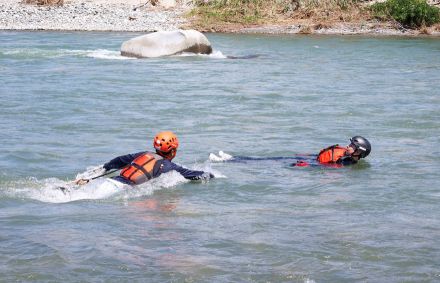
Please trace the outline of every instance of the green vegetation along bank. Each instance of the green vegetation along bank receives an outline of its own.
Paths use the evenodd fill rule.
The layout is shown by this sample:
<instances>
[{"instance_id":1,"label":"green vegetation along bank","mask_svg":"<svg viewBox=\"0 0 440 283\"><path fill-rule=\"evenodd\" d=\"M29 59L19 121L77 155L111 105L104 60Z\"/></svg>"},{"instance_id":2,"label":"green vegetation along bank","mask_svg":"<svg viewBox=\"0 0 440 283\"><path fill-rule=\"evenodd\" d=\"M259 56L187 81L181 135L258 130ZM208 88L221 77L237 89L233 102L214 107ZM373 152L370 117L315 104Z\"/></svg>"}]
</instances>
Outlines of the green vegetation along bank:
<instances>
[{"instance_id":1,"label":"green vegetation along bank","mask_svg":"<svg viewBox=\"0 0 440 283\"><path fill-rule=\"evenodd\" d=\"M191 26L200 30L210 31L231 32L244 31L294 33L361 33L410 34L440 34L440 10L434 2L428 3L424 0L389 0L385 2L350 0L214 0L196 0L194 9L190 12Z\"/></svg>"}]
</instances>

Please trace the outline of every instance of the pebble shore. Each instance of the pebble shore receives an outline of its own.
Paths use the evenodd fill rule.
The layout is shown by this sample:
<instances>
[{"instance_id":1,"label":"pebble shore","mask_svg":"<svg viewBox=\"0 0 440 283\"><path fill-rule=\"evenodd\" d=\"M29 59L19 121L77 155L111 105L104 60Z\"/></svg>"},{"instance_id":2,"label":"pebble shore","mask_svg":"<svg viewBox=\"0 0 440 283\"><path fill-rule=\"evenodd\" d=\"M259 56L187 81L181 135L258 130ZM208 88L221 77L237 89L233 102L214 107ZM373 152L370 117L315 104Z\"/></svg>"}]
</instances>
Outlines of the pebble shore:
<instances>
[{"instance_id":1,"label":"pebble shore","mask_svg":"<svg viewBox=\"0 0 440 283\"><path fill-rule=\"evenodd\" d=\"M189 0L181 0L177 3L185 3L167 9L163 7L151 5L151 1L141 0L67 0L63 6L42 6L22 4L20 0L0 0L0 30L52 30L75 31L122 31L145 32L175 30L184 27L191 27L184 15L191 9ZM360 24L356 23L343 22L328 28L318 28L312 24L294 23L282 25L270 25L245 28L238 26L223 32L244 33L287 34L331 34L352 35L356 34L381 35L416 36L422 34L421 31L400 28L390 23L369 22ZM440 26L424 32L432 36L440 37Z\"/></svg>"},{"instance_id":2,"label":"pebble shore","mask_svg":"<svg viewBox=\"0 0 440 283\"><path fill-rule=\"evenodd\" d=\"M2 0L0 3L0 30L55 30L78 31L143 31L147 32L163 30L174 30L186 23L183 14L186 8L160 9L139 5L135 5L124 3L107 3L88 1L67 3L62 6L42 6L23 4L17 1Z\"/></svg>"},{"instance_id":3,"label":"pebble shore","mask_svg":"<svg viewBox=\"0 0 440 283\"><path fill-rule=\"evenodd\" d=\"M273 25L261 27L248 28L244 28L239 31L242 33L257 33L280 34L314 34L337 35L375 35L379 36L381 35L388 36L392 35L401 36L415 36L421 33L417 30L413 30L402 28L397 28L387 23L378 23L373 22L369 23L362 23L364 24L353 23L335 24L334 26L326 28L317 28L312 24L296 24L279 26L277 25ZM430 35L440 35L440 32L433 31Z\"/></svg>"}]
</instances>

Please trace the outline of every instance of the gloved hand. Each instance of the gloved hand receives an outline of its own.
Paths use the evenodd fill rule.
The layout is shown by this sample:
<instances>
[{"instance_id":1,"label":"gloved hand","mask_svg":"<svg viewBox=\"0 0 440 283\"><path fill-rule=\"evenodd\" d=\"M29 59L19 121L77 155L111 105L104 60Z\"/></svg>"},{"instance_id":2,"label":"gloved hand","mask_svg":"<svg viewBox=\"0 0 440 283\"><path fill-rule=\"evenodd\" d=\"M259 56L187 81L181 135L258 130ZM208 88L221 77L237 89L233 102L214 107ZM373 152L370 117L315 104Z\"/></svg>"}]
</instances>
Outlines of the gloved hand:
<instances>
[{"instance_id":1,"label":"gloved hand","mask_svg":"<svg viewBox=\"0 0 440 283\"><path fill-rule=\"evenodd\" d=\"M80 181L81 180L89 180L93 178L97 177L104 174L107 170L105 169L103 165L99 165L99 166L87 168L89 169L85 172L81 173L76 176L76 180Z\"/></svg>"},{"instance_id":2,"label":"gloved hand","mask_svg":"<svg viewBox=\"0 0 440 283\"><path fill-rule=\"evenodd\" d=\"M204 172L200 177L201 180L208 180L215 177L214 174L213 174L209 172Z\"/></svg>"},{"instance_id":3,"label":"gloved hand","mask_svg":"<svg viewBox=\"0 0 440 283\"><path fill-rule=\"evenodd\" d=\"M78 179L73 182L78 185L84 185L86 184L91 180L87 179Z\"/></svg>"}]
</instances>

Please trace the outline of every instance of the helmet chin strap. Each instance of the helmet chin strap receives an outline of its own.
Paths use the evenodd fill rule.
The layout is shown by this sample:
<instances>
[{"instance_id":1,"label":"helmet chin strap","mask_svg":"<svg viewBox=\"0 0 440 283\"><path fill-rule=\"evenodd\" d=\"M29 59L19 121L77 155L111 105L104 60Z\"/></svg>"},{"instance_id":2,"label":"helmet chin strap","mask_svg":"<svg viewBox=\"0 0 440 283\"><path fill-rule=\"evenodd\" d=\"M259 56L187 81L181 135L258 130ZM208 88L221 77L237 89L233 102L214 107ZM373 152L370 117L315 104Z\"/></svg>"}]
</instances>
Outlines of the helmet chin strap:
<instances>
[{"instance_id":1,"label":"helmet chin strap","mask_svg":"<svg viewBox=\"0 0 440 283\"><path fill-rule=\"evenodd\" d=\"M363 148L357 148L354 153L358 153L355 155L352 154L352 156L357 157L359 159L363 158L363 155L365 151L363 150L361 149Z\"/></svg>"},{"instance_id":2,"label":"helmet chin strap","mask_svg":"<svg viewBox=\"0 0 440 283\"><path fill-rule=\"evenodd\" d=\"M353 148L354 152L350 155L352 155L352 157L357 157L355 158L361 159L363 154L366 150L364 147L357 145L356 144L352 142L349 146Z\"/></svg>"}]
</instances>

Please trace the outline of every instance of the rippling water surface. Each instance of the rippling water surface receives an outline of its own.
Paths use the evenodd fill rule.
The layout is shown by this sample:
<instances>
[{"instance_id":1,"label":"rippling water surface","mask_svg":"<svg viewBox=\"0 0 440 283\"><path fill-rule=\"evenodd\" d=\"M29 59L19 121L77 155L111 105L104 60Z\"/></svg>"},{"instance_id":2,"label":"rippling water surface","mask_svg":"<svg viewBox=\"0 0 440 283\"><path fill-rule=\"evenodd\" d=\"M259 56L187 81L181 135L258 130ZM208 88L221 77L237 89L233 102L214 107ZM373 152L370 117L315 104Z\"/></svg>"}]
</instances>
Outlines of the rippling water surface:
<instances>
[{"instance_id":1,"label":"rippling water surface","mask_svg":"<svg viewBox=\"0 0 440 283\"><path fill-rule=\"evenodd\" d=\"M440 159L440 40L427 38L394 38L237 35L206 34L216 51L211 56L185 56L140 60L121 57L118 51L121 43L138 34L124 33L0 32L0 244L0 281L81 282L380 282L427 282L440 280ZM182 145L175 161L193 169L212 170L219 177L206 183L190 183L177 174L167 174L146 185L129 190L108 192L93 185L67 195L52 188L72 179L89 166L101 164L116 156L151 148L153 134L164 129L176 131ZM337 143L346 144L349 137L359 134L367 137L374 147L371 156L354 166L340 169L324 168L292 168L284 161L211 162L208 156L221 150L233 155L265 157L315 153L325 146ZM250 55L251 59L227 59Z\"/></svg>"}]
</instances>

